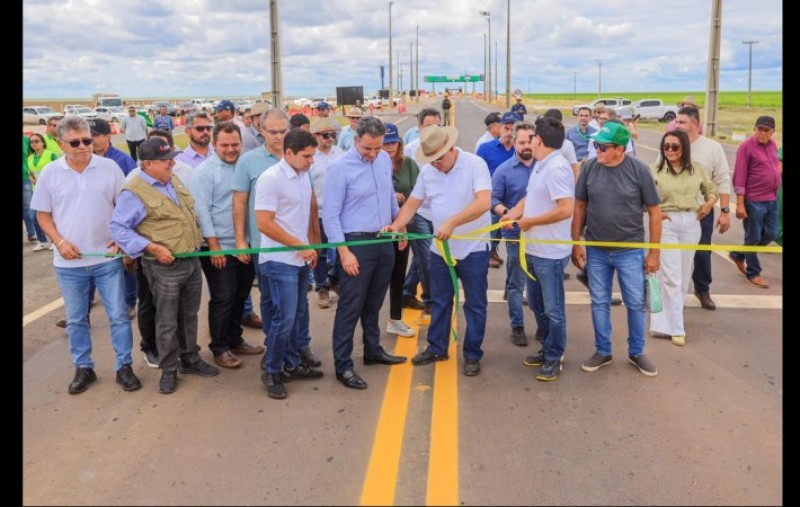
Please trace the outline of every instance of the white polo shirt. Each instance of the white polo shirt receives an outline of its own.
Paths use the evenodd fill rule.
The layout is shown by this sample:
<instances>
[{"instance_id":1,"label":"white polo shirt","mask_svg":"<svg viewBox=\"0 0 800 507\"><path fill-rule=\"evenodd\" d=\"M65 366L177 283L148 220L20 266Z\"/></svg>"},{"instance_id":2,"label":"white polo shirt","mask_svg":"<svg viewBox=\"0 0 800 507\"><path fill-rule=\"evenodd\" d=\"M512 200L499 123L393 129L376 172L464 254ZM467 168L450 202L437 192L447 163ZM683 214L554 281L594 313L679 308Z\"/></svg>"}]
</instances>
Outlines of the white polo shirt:
<instances>
[{"instance_id":1,"label":"white polo shirt","mask_svg":"<svg viewBox=\"0 0 800 507\"><path fill-rule=\"evenodd\" d=\"M67 157L62 157L46 165L38 179L30 207L38 211L51 212L56 228L65 240L73 244L83 253L105 253L109 251L107 246L111 239L109 222L113 213L117 197L125 182L125 177L115 161L92 154L89 164L80 174L68 166ZM101 257L87 257L71 260L62 259L58 249L54 249L54 266L62 268L74 268L98 265L116 259Z\"/></svg>"},{"instance_id":2,"label":"white polo shirt","mask_svg":"<svg viewBox=\"0 0 800 507\"><path fill-rule=\"evenodd\" d=\"M557 207L555 200L563 198L574 198L575 192L575 183L572 168L567 160L560 151L556 150L542 160L535 163L527 187L523 217L532 217L541 215ZM571 240L571 234L572 214L570 217L554 224L534 226L524 233L526 239L565 240ZM561 259L572 253L572 246L568 244L564 245L526 243L525 250L527 254L549 259Z\"/></svg>"},{"instance_id":3,"label":"white polo shirt","mask_svg":"<svg viewBox=\"0 0 800 507\"><path fill-rule=\"evenodd\" d=\"M475 155L456 148L458 155L454 166L449 172L443 173L430 164L423 165L411 196L429 204L434 232L438 231L442 223L468 206L474 201L476 191L492 191L490 172L484 160ZM484 240L472 240L454 239L449 241L451 255L460 261L473 252L488 250L488 242ZM478 218L455 228L454 235L466 234L478 229L491 225L491 218L488 210ZM433 241L430 250L438 255L440 254ZM488 238L488 232L480 237Z\"/></svg>"},{"instance_id":4,"label":"white polo shirt","mask_svg":"<svg viewBox=\"0 0 800 507\"><path fill-rule=\"evenodd\" d=\"M333 145L327 154L322 152L317 149L314 156L314 161L309 171L312 187L316 196L319 214L319 218L322 216L324 196L324 190L327 171L329 167L345 153L342 149L335 145Z\"/></svg>"},{"instance_id":5,"label":"white polo shirt","mask_svg":"<svg viewBox=\"0 0 800 507\"><path fill-rule=\"evenodd\" d=\"M308 231L310 216L311 194L311 180L306 172L298 173L283 159L278 163L265 170L258 178L255 187L255 196L254 207L255 211L275 211L275 222L288 233L308 244ZM306 263L300 256L297 250L286 252L271 252L259 254L259 263L273 261L295 266L302 266ZM268 237L261 232L261 248L279 247L284 245Z\"/></svg>"}]
</instances>

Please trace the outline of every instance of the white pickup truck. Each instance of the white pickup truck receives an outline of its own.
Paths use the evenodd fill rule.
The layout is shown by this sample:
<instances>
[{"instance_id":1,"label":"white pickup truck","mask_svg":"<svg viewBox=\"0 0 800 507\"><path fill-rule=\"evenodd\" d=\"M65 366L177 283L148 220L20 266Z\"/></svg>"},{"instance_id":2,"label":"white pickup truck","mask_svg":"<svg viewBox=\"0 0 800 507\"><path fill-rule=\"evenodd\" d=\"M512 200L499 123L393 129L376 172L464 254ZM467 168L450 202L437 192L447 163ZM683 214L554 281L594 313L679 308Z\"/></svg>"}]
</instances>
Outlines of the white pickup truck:
<instances>
[{"instance_id":1,"label":"white pickup truck","mask_svg":"<svg viewBox=\"0 0 800 507\"><path fill-rule=\"evenodd\" d=\"M632 102L631 99L616 97L618 98L603 98L597 99L593 101L588 104L582 104L573 106L572 111L573 116L578 116L578 109L587 107L593 111L596 106L601 104L613 108L631 105Z\"/></svg>"},{"instance_id":2,"label":"white pickup truck","mask_svg":"<svg viewBox=\"0 0 800 507\"><path fill-rule=\"evenodd\" d=\"M657 121L671 122L677 116L678 107L674 105L665 105L661 99L641 99L636 101L632 104L635 115L639 115L640 119L659 120Z\"/></svg>"}]
</instances>

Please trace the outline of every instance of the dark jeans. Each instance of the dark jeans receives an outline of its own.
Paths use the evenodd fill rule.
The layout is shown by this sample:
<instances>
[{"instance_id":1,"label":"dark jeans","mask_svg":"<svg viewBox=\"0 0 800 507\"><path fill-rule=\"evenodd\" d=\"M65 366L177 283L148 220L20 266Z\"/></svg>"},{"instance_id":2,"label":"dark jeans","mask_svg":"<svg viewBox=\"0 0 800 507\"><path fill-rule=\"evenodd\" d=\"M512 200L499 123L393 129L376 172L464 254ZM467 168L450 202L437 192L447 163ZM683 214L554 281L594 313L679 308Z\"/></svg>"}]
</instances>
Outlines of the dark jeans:
<instances>
[{"instance_id":1,"label":"dark jeans","mask_svg":"<svg viewBox=\"0 0 800 507\"><path fill-rule=\"evenodd\" d=\"M778 209L777 200L758 202L745 200L745 208L748 216L743 220L744 232L744 245L766 246L777 237L778 229ZM754 252L732 252L731 256L738 260L746 260L746 275L748 279L759 276L762 271L758 254Z\"/></svg>"},{"instance_id":2,"label":"dark jeans","mask_svg":"<svg viewBox=\"0 0 800 507\"><path fill-rule=\"evenodd\" d=\"M318 254L317 263L313 271L315 286L316 291L329 288L328 273L327 251L330 249L322 249L317 251ZM320 217L319 222L321 241L323 243L327 243L328 239L323 226L322 220Z\"/></svg>"},{"instance_id":3,"label":"dark jeans","mask_svg":"<svg viewBox=\"0 0 800 507\"><path fill-rule=\"evenodd\" d=\"M394 247L389 243L368 245L355 245L350 247L351 252L357 257L359 265L359 275L351 276L341 269L339 297L334 323L332 336L335 370L338 374L354 368L352 357L353 343L356 324L361 320L365 356L379 356L383 350L379 342L380 330L378 323L380 310L389 286L394 260ZM345 241L354 241L367 239L367 235L345 234ZM337 258L337 264L341 264L341 259Z\"/></svg>"},{"instance_id":4,"label":"dark jeans","mask_svg":"<svg viewBox=\"0 0 800 507\"><path fill-rule=\"evenodd\" d=\"M696 293L703 295L709 294L712 281L711 264L712 251L698 251L694 255L694 268L692 277L694 285L694 289ZM710 213L700 220L701 236L699 244L706 245L710 245L715 222L715 211L712 209Z\"/></svg>"},{"instance_id":5,"label":"dark jeans","mask_svg":"<svg viewBox=\"0 0 800 507\"><path fill-rule=\"evenodd\" d=\"M140 348L143 352L151 351L158 355L156 335L156 308L148 280L144 273L142 262L143 262L141 257L136 260L137 295L138 301L137 311L138 325L141 337ZM182 318L177 320L177 334L178 340L181 350L186 350L186 345L185 332ZM195 345L195 349L199 351L199 347Z\"/></svg>"},{"instance_id":6,"label":"dark jeans","mask_svg":"<svg viewBox=\"0 0 800 507\"><path fill-rule=\"evenodd\" d=\"M226 255L226 265L222 268L215 268L211 263L210 257L201 257L201 265L207 281L209 292L208 315L211 340L209 347L213 354L217 355L241 345L244 341L242 335L241 318L245 300L251 289L254 276L254 268L252 263L241 263L236 256ZM206 251L207 247L202 248Z\"/></svg>"},{"instance_id":7,"label":"dark jeans","mask_svg":"<svg viewBox=\"0 0 800 507\"><path fill-rule=\"evenodd\" d=\"M144 142L144 138L143 140L133 141L126 141L130 154L134 161L138 161L138 147Z\"/></svg>"},{"instance_id":8,"label":"dark jeans","mask_svg":"<svg viewBox=\"0 0 800 507\"><path fill-rule=\"evenodd\" d=\"M416 297L418 284L422 284L422 299L425 304L430 304L430 282L429 278L430 260L431 253L430 249L432 240L430 239L418 239L409 241L409 247L413 253L411 265L406 276L404 290L404 295ZM433 229L432 222L424 218L420 214L415 214L411 221L407 225L407 229L409 233L426 234L432 234Z\"/></svg>"},{"instance_id":9,"label":"dark jeans","mask_svg":"<svg viewBox=\"0 0 800 507\"><path fill-rule=\"evenodd\" d=\"M492 238L491 245L491 250L497 252L497 250L501 241L501 229L497 229L490 232L490 237ZM494 225L499 222L500 217L492 212L490 213L491 217L491 224ZM507 286L508 279L506 279L506 284Z\"/></svg>"},{"instance_id":10,"label":"dark jeans","mask_svg":"<svg viewBox=\"0 0 800 507\"><path fill-rule=\"evenodd\" d=\"M391 243L394 247L395 257L391 276L389 292L390 300L390 319L399 320L402 318L402 308L404 284L409 254L409 246L400 251L398 247L398 242Z\"/></svg>"},{"instance_id":11,"label":"dark jeans","mask_svg":"<svg viewBox=\"0 0 800 507\"><path fill-rule=\"evenodd\" d=\"M268 341L268 334L275 311L270 288L269 276L258 261L258 254L251 255L251 260L256 270L256 275L258 278L258 285L260 293L260 306L262 317L262 329L264 333L264 339L263 343L266 348ZM297 347L302 348L310 346L311 339L310 334L310 326L308 306L308 297L301 299L298 303L298 316L296 324Z\"/></svg>"},{"instance_id":12,"label":"dark jeans","mask_svg":"<svg viewBox=\"0 0 800 507\"><path fill-rule=\"evenodd\" d=\"M144 275L149 284L153 303L156 309L155 316L155 329L157 348L159 352L159 367L165 371L178 371L179 356L195 355L198 325L197 314L200 306L202 290L202 280L200 262L197 258L180 258L169 264L162 264L154 260L144 259L142 263ZM183 335L181 340L181 330Z\"/></svg>"}]
</instances>

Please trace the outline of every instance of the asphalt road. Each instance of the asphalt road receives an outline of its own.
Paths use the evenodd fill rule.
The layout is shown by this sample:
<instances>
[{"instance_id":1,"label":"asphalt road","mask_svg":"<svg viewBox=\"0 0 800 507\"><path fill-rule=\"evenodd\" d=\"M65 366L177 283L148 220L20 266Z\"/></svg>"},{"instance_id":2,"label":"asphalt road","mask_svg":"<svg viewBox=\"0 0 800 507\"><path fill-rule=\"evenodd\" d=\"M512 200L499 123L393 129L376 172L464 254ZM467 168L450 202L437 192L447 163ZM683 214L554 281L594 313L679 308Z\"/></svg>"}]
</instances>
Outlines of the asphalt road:
<instances>
[{"instance_id":1,"label":"asphalt road","mask_svg":"<svg viewBox=\"0 0 800 507\"><path fill-rule=\"evenodd\" d=\"M356 369L370 385L366 391L347 390L334 379L330 338L335 308L319 310L314 293L310 294L312 345L323 361L323 380L288 385L289 397L281 402L268 398L260 382L257 357L244 356L244 366L209 379L181 376L178 391L168 397L157 393L159 372L144 365L138 350L138 332L134 324L134 369L144 384L140 391L126 393L115 384L107 321L100 304L92 311L93 354L99 379L86 393L70 396L66 389L73 373L65 331L53 325L64 314L49 252L31 252L32 244L23 243L23 413L22 500L24 504L135 504L158 505L195 504L459 504L484 505L579 504L781 504L783 493L782 255L761 255L769 291L750 285L723 255L713 255L715 312L704 311L690 294L686 311L687 345L681 348L663 340L647 338L647 352L659 368L659 376L648 379L626 361L625 307L613 307L615 363L594 373L583 372L578 365L595 351L587 292L573 277L566 282L568 339L564 370L557 382L543 383L533 379L535 369L524 366L521 358L536 351L536 344L523 348L511 344L506 305L501 300L504 270L490 270L490 304L481 375L469 379L460 374L460 353L451 348L451 360L428 366L361 366L361 341L356 337ZM493 108L469 98L455 101L460 147L470 151L483 129L482 117ZM414 339L382 334L384 348L411 355L424 346L425 326ZM638 144L641 157L647 162L661 135L643 132ZM203 298L198 342L209 360L207 307ZM735 219L731 232L714 236L714 243L742 243L742 227ZM416 105L405 115L384 115L400 125L401 133L413 124ZM248 341L261 342L261 331L245 329ZM532 336L536 324L526 308L526 331ZM408 324L417 322L418 312L403 315ZM388 301L383 307L381 323L388 319ZM466 324L460 311L459 330Z\"/></svg>"}]
</instances>

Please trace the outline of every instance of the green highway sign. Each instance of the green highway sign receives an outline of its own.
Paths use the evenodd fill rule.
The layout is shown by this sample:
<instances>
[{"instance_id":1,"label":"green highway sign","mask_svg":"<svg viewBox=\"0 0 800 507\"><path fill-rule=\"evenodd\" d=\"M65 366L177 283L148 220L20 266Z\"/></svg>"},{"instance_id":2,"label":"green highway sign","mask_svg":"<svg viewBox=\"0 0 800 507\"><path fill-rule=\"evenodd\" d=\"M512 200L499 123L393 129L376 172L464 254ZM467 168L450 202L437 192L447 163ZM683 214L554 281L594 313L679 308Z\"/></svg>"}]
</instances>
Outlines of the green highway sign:
<instances>
[{"instance_id":1,"label":"green highway sign","mask_svg":"<svg viewBox=\"0 0 800 507\"><path fill-rule=\"evenodd\" d=\"M442 75L434 76L424 76L424 82L436 83L439 82L481 82L484 80L484 76L482 74L478 75L474 75L466 74L467 75L453 76L446 76Z\"/></svg>"}]
</instances>

